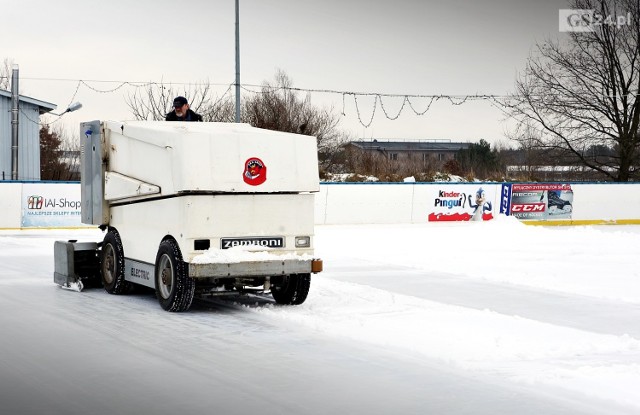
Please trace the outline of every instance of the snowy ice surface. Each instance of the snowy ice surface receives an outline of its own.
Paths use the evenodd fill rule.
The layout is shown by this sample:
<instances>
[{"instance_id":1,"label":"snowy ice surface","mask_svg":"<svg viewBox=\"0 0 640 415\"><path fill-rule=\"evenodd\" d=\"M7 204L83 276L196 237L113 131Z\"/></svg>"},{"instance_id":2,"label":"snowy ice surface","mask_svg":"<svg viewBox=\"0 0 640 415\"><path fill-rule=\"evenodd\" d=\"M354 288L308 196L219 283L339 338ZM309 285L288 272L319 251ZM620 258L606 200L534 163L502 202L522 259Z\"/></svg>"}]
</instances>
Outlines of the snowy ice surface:
<instances>
[{"instance_id":1,"label":"snowy ice surface","mask_svg":"<svg viewBox=\"0 0 640 415\"><path fill-rule=\"evenodd\" d=\"M571 301L582 301L588 314L590 297L633 309L637 317L640 304L640 269L638 262L640 227L540 227L523 225L514 218L500 215L496 220L481 223L357 226L326 226L317 229L316 252L325 262L328 275L314 279L313 288L306 302L294 311L273 306L250 308L256 312L295 322L327 334L404 350L441 360L465 369L496 373L516 381L568 389L631 406L640 414L640 404L636 389L640 382L640 327L628 326L633 333L623 331L605 333L573 328L568 315L566 324L551 324L531 318L494 311L491 298L481 310L446 303L447 299L422 299L430 284L419 282L420 276L438 275L442 278L449 276L462 286L471 283L487 284L488 297L493 283L519 290L534 290L536 296L559 294ZM375 288L377 269L414 268L416 277L407 283L416 290L403 288L403 280L381 282L384 289ZM340 281L350 274L354 258L361 264L367 262L368 276L360 270L355 283ZM498 290L492 300L498 305L509 298L500 298ZM332 265L342 264L341 272L331 273Z\"/></svg>"},{"instance_id":2,"label":"snowy ice surface","mask_svg":"<svg viewBox=\"0 0 640 415\"><path fill-rule=\"evenodd\" d=\"M316 227L315 256L323 259L325 271L312 277L311 291L305 303L296 307L281 307L271 303L229 299L228 305L270 322L280 322L290 328L359 345L385 349L422 361L438 362L452 370L492 377L556 396L580 396L624 408L623 413L640 413L637 391L640 380L640 270L638 266L640 226L529 227L512 218L500 216L489 222L410 225L348 225ZM21 231L0 231L0 255L7 271L0 278L0 286L52 285L52 241L59 238L100 240L101 233L90 230L68 231L25 230ZM41 269L50 268L50 273L22 274L16 261L30 255L47 258ZM225 254L236 256L262 254L236 249ZM215 261L220 251L200 260ZM153 316L136 315L139 320Z\"/></svg>"}]
</instances>

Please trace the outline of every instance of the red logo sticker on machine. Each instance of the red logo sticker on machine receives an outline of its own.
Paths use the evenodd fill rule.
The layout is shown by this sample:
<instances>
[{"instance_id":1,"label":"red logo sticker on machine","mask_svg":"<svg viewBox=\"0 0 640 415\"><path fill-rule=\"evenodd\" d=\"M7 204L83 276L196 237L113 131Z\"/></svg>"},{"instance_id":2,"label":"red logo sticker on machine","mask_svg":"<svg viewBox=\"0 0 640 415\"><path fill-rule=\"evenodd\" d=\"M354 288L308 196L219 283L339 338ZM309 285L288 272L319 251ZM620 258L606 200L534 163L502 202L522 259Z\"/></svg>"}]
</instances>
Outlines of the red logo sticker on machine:
<instances>
[{"instance_id":1,"label":"red logo sticker on machine","mask_svg":"<svg viewBox=\"0 0 640 415\"><path fill-rule=\"evenodd\" d=\"M255 186L259 185L265 182L266 180L267 169L264 163L259 158L253 157L248 159L245 163L245 167L243 177L244 182L250 185Z\"/></svg>"}]
</instances>

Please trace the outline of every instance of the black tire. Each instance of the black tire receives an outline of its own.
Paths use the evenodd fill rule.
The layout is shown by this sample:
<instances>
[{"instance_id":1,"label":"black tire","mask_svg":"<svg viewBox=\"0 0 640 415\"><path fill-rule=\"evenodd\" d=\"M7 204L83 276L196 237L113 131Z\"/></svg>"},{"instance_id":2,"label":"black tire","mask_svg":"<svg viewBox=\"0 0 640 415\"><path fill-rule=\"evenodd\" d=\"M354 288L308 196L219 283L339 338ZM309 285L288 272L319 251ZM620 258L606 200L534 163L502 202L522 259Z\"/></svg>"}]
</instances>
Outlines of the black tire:
<instances>
[{"instance_id":1,"label":"black tire","mask_svg":"<svg viewBox=\"0 0 640 415\"><path fill-rule=\"evenodd\" d=\"M303 303L306 299L308 295L310 287L310 281L311 277L309 273L304 274L294 274L282 277L281 281L277 281L272 285L271 290L272 295L276 303L286 305L298 305Z\"/></svg>"},{"instance_id":2,"label":"black tire","mask_svg":"<svg viewBox=\"0 0 640 415\"><path fill-rule=\"evenodd\" d=\"M100 270L102 284L105 290L111 294L122 294L130 290L131 284L125 280L124 265L124 252L120 237L117 231L113 230L109 230L105 236L103 241L101 253Z\"/></svg>"},{"instance_id":3,"label":"black tire","mask_svg":"<svg viewBox=\"0 0 640 415\"><path fill-rule=\"evenodd\" d=\"M180 250L176 242L172 238L162 242L159 247L155 264L155 279L156 295L161 306L164 310L172 312L180 312L187 311L190 307L194 298L195 286L195 281L187 275L187 265L183 262Z\"/></svg>"}]
</instances>

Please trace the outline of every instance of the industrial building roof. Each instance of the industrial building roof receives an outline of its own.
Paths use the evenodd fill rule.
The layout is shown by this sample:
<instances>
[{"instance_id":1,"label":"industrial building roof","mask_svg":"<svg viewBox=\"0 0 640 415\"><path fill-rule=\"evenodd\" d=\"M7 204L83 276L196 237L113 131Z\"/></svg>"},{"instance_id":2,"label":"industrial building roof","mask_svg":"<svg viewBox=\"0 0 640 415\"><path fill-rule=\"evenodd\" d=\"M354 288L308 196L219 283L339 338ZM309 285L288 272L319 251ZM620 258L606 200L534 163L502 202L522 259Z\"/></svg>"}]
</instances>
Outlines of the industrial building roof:
<instances>
[{"instance_id":1,"label":"industrial building roof","mask_svg":"<svg viewBox=\"0 0 640 415\"><path fill-rule=\"evenodd\" d=\"M22 95L19 96L20 101L34 105L38 107L41 115L50 111L54 110L57 106L54 104L33 98ZM11 91L0 90L0 97L5 97L11 99Z\"/></svg>"},{"instance_id":2,"label":"industrial building roof","mask_svg":"<svg viewBox=\"0 0 640 415\"><path fill-rule=\"evenodd\" d=\"M469 148L472 143L466 142L452 142L446 139L438 140L413 140L399 141L401 140L386 141L374 139L371 141L351 141L349 144L361 149L366 150L393 151L456 151Z\"/></svg>"}]
</instances>

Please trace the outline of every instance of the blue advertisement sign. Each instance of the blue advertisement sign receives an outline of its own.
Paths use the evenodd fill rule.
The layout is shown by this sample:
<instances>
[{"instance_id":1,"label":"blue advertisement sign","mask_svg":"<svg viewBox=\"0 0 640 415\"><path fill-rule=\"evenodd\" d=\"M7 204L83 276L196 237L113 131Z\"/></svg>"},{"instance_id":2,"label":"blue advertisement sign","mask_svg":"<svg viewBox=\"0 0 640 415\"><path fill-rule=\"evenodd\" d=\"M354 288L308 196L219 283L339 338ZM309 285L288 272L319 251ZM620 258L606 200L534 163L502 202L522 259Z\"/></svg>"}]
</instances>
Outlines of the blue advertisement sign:
<instances>
[{"instance_id":1,"label":"blue advertisement sign","mask_svg":"<svg viewBox=\"0 0 640 415\"><path fill-rule=\"evenodd\" d=\"M510 209L511 203L511 184L507 183L503 183L501 187L500 208L500 213L507 215L510 215L511 211Z\"/></svg>"}]
</instances>

